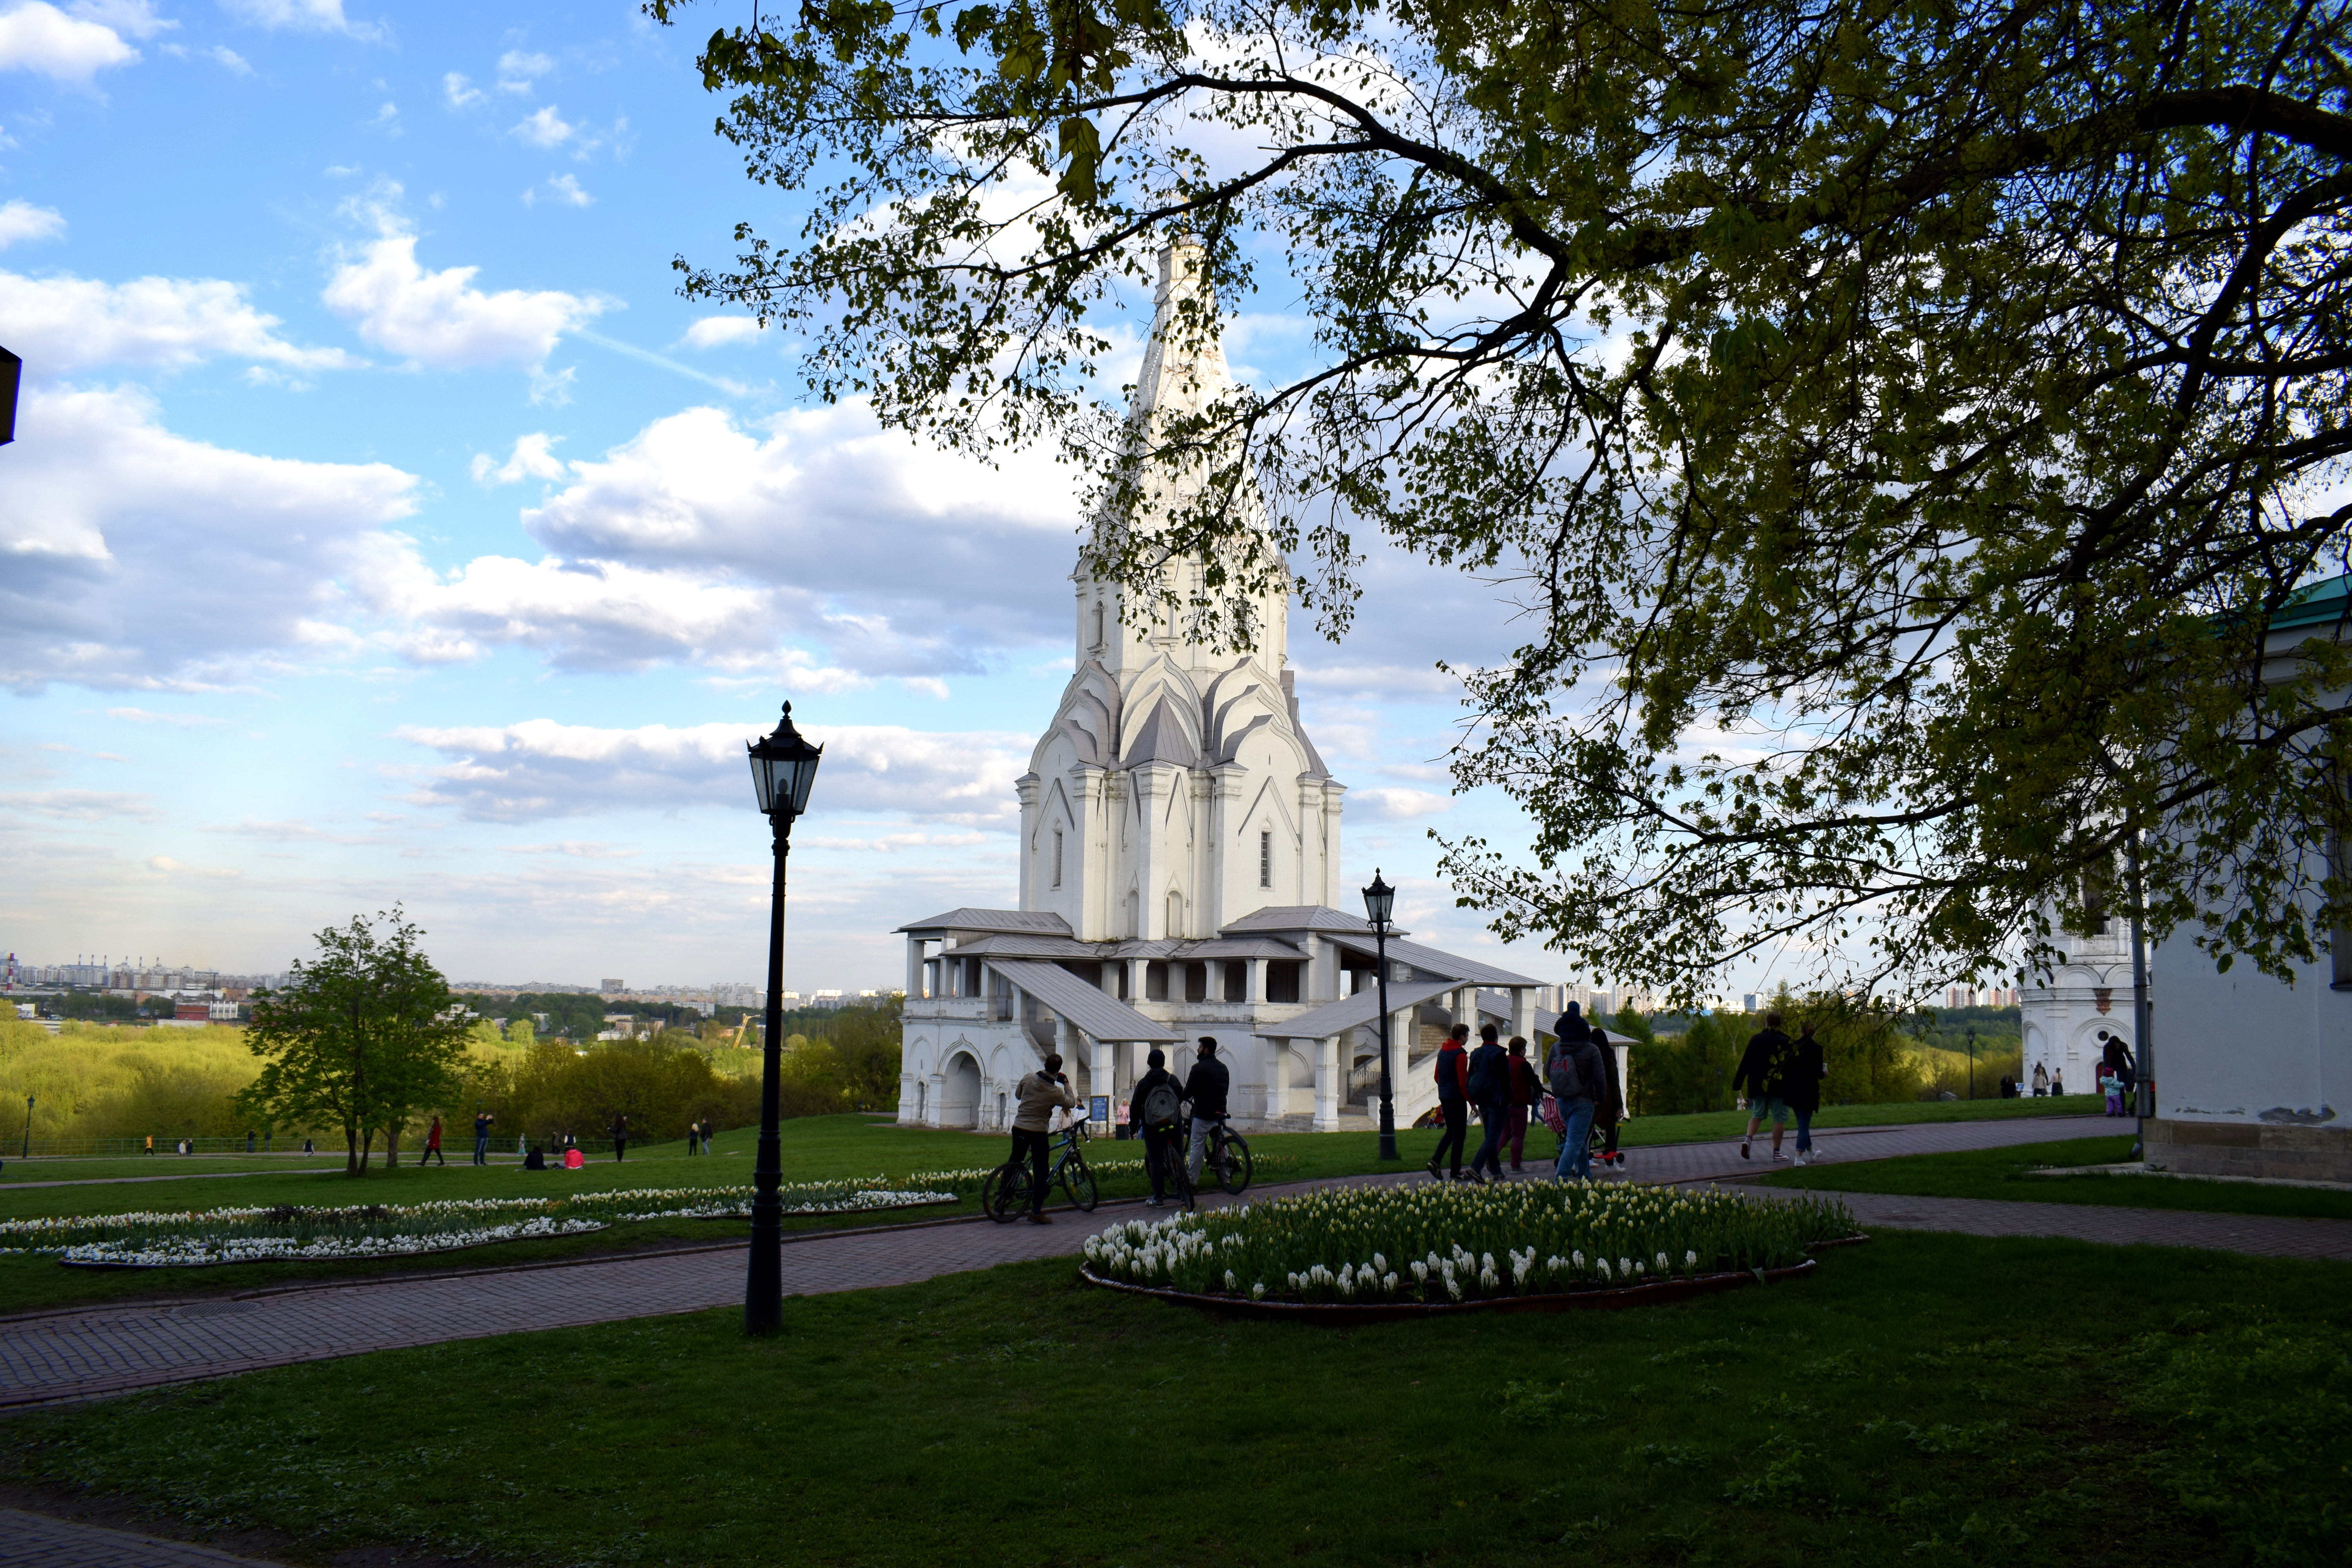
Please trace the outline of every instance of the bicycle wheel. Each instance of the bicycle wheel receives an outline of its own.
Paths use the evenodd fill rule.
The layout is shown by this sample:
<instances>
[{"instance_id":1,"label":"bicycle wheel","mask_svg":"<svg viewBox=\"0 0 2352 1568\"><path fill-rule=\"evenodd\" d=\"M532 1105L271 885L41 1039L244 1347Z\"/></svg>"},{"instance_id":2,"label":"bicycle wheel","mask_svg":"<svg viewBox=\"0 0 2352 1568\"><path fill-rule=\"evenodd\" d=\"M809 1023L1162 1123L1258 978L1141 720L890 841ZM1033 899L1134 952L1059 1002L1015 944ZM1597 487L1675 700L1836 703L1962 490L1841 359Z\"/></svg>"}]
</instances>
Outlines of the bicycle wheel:
<instances>
[{"instance_id":1,"label":"bicycle wheel","mask_svg":"<svg viewBox=\"0 0 2352 1568\"><path fill-rule=\"evenodd\" d=\"M1009 1223L1015 1218L1027 1195L1027 1184L1024 1173L1007 1166L1001 1166L990 1172L984 1180L981 1194L982 1211L995 1223Z\"/></svg>"},{"instance_id":2,"label":"bicycle wheel","mask_svg":"<svg viewBox=\"0 0 2352 1568\"><path fill-rule=\"evenodd\" d=\"M1060 1171L1061 1184L1074 1206L1083 1212L1094 1212L1099 1200L1098 1185L1094 1173L1083 1160L1073 1158L1063 1164Z\"/></svg>"},{"instance_id":3,"label":"bicycle wheel","mask_svg":"<svg viewBox=\"0 0 2352 1568\"><path fill-rule=\"evenodd\" d=\"M1238 1195L1249 1186L1255 1168L1247 1143L1237 1134L1224 1133L1215 1152L1215 1164L1218 1184L1226 1193Z\"/></svg>"}]
</instances>

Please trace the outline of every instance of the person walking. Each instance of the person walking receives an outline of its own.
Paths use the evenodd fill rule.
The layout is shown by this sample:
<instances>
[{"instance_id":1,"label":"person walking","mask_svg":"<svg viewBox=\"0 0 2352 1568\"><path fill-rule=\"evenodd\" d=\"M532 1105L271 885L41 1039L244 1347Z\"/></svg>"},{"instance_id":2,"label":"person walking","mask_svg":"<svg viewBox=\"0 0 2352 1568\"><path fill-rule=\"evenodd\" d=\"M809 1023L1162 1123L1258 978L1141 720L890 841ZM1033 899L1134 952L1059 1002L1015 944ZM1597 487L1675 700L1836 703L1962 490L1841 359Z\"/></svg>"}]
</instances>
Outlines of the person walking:
<instances>
[{"instance_id":1,"label":"person walking","mask_svg":"<svg viewBox=\"0 0 2352 1568\"><path fill-rule=\"evenodd\" d=\"M446 1169L446 1156L443 1151L443 1125L441 1117L435 1115L432 1120L427 1132L425 1151L418 1163L420 1166L425 1163L438 1161Z\"/></svg>"},{"instance_id":2,"label":"person walking","mask_svg":"<svg viewBox=\"0 0 2352 1568\"><path fill-rule=\"evenodd\" d=\"M698 1155L699 1152L698 1143L698 1123L690 1120L686 1137L686 1152L690 1156Z\"/></svg>"},{"instance_id":3,"label":"person walking","mask_svg":"<svg viewBox=\"0 0 2352 1568\"><path fill-rule=\"evenodd\" d=\"M1471 1174L1475 1181L1501 1180L1502 1171L1500 1153L1509 1110L1510 1079L1509 1056L1500 1043L1498 1027L1489 1024L1480 1026L1480 1045L1470 1054L1465 1068L1465 1091L1470 1100L1477 1106L1483 1127L1482 1142L1471 1163Z\"/></svg>"},{"instance_id":4,"label":"person walking","mask_svg":"<svg viewBox=\"0 0 2352 1568\"><path fill-rule=\"evenodd\" d=\"M1015 1089L1016 1110L1011 1131L1012 1147L1009 1163L1017 1166L1025 1157L1031 1165L1030 1223L1042 1225L1053 1223L1043 1210L1047 1184L1050 1152L1049 1128L1055 1110L1074 1108L1077 1100L1062 1070L1063 1059L1058 1053L1047 1053L1039 1070L1021 1079Z\"/></svg>"},{"instance_id":5,"label":"person walking","mask_svg":"<svg viewBox=\"0 0 2352 1568\"><path fill-rule=\"evenodd\" d=\"M1510 1170L1515 1173L1523 1171L1524 1145L1531 1111L1542 1096L1542 1083L1533 1065L1527 1059L1528 1042L1524 1037L1514 1036L1508 1043L1509 1059L1510 1098L1505 1141L1510 1154Z\"/></svg>"},{"instance_id":6,"label":"person walking","mask_svg":"<svg viewBox=\"0 0 2352 1568\"><path fill-rule=\"evenodd\" d=\"M701 1122L701 1138L704 1154L709 1155L712 1153L711 1142L713 1129L709 1119L706 1114Z\"/></svg>"},{"instance_id":7,"label":"person walking","mask_svg":"<svg viewBox=\"0 0 2352 1568\"><path fill-rule=\"evenodd\" d=\"M250 1155L256 1152L257 1133L255 1130L249 1129L247 1133L247 1152Z\"/></svg>"},{"instance_id":8,"label":"person walking","mask_svg":"<svg viewBox=\"0 0 2352 1568\"><path fill-rule=\"evenodd\" d=\"M1218 1041L1213 1037L1199 1037L1196 1059L1184 1082L1183 1099L1190 1104L1191 1137L1187 1166L1189 1178L1197 1188L1213 1124L1222 1121L1228 1113L1230 1071L1218 1058Z\"/></svg>"},{"instance_id":9,"label":"person walking","mask_svg":"<svg viewBox=\"0 0 2352 1568\"><path fill-rule=\"evenodd\" d=\"M1625 1115L1624 1098L1616 1048L1601 1027L1593 1025L1589 1033L1602 1068L1603 1087L1596 1103L1595 1126L1604 1134L1604 1145L1598 1158L1604 1166L1622 1166L1623 1157L1618 1147L1619 1127Z\"/></svg>"},{"instance_id":10,"label":"person walking","mask_svg":"<svg viewBox=\"0 0 2352 1568\"><path fill-rule=\"evenodd\" d=\"M616 1113L611 1128L616 1163L624 1161L628 1133L627 1119L625 1113Z\"/></svg>"},{"instance_id":11,"label":"person walking","mask_svg":"<svg viewBox=\"0 0 2352 1568\"><path fill-rule=\"evenodd\" d=\"M1438 1053L1433 1073L1445 1131L1426 1168L1433 1178L1441 1176L1440 1165L1450 1158L1450 1179L1460 1180L1467 1122L1467 1025L1455 1024Z\"/></svg>"},{"instance_id":12,"label":"person walking","mask_svg":"<svg viewBox=\"0 0 2352 1568\"><path fill-rule=\"evenodd\" d=\"M2043 1098L2049 1094L2051 1079L2046 1064L2037 1060L2032 1077L2032 1090L2033 1098Z\"/></svg>"},{"instance_id":13,"label":"person walking","mask_svg":"<svg viewBox=\"0 0 2352 1568\"><path fill-rule=\"evenodd\" d=\"M154 1153L154 1142L152 1134L145 1136L145 1154L151 1158Z\"/></svg>"},{"instance_id":14,"label":"person walking","mask_svg":"<svg viewBox=\"0 0 2352 1568\"><path fill-rule=\"evenodd\" d=\"M1751 1158L1751 1145L1762 1120L1769 1115L1772 1127L1772 1160L1782 1160L1781 1145L1785 1125L1790 1114L1787 1106L1773 1098L1769 1088L1780 1071L1779 1059L1793 1043L1782 1030L1782 1015L1776 1011L1766 1014L1765 1027L1749 1039L1730 1085L1739 1104L1750 1111L1739 1148L1742 1159Z\"/></svg>"},{"instance_id":15,"label":"person walking","mask_svg":"<svg viewBox=\"0 0 2352 1568\"><path fill-rule=\"evenodd\" d=\"M1560 1180L1589 1180L1591 1172L1590 1135L1605 1079L1599 1047L1591 1039L1589 1027L1569 1033L1570 1019L1563 1016L1559 1031L1559 1045L1551 1058L1547 1083L1564 1122L1554 1176Z\"/></svg>"},{"instance_id":16,"label":"person walking","mask_svg":"<svg viewBox=\"0 0 2352 1568\"><path fill-rule=\"evenodd\" d=\"M1147 1206L1160 1207L1165 1202L1167 1178L1173 1167L1168 1163L1177 1158L1182 1094L1177 1079L1165 1067L1165 1052L1154 1046L1147 1054L1147 1071L1132 1088L1129 1107L1129 1136L1140 1136L1144 1148L1143 1158L1151 1192Z\"/></svg>"},{"instance_id":17,"label":"person walking","mask_svg":"<svg viewBox=\"0 0 2352 1568\"><path fill-rule=\"evenodd\" d=\"M1817 1023L1809 1020L1802 1024L1799 1037L1780 1058L1779 1074L1770 1084L1771 1096L1790 1109L1797 1129L1793 1163L1801 1166L1819 1162L1810 1133L1810 1122L1819 1107L1821 1083L1827 1074L1823 1049L1815 1036Z\"/></svg>"},{"instance_id":18,"label":"person walking","mask_svg":"<svg viewBox=\"0 0 2352 1568\"><path fill-rule=\"evenodd\" d=\"M472 1163L477 1166L487 1166L489 1134L494 1117L485 1110L478 1110L474 1121L475 1143Z\"/></svg>"}]
</instances>

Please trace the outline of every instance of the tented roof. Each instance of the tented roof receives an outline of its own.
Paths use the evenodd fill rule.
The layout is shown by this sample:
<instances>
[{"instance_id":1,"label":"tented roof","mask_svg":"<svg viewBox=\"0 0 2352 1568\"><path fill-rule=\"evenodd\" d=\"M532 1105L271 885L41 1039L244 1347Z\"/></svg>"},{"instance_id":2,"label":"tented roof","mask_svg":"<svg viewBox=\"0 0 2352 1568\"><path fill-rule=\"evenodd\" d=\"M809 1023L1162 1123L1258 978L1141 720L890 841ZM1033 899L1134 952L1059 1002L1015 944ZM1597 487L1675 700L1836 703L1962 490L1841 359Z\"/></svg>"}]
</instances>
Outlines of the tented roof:
<instances>
[{"instance_id":1,"label":"tented roof","mask_svg":"<svg viewBox=\"0 0 2352 1568\"><path fill-rule=\"evenodd\" d=\"M1184 1037L1177 1031L1156 1022L1052 963L992 959L990 967L1017 988L1038 1000L1081 1032L1097 1040L1110 1042L1176 1042Z\"/></svg>"}]
</instances>

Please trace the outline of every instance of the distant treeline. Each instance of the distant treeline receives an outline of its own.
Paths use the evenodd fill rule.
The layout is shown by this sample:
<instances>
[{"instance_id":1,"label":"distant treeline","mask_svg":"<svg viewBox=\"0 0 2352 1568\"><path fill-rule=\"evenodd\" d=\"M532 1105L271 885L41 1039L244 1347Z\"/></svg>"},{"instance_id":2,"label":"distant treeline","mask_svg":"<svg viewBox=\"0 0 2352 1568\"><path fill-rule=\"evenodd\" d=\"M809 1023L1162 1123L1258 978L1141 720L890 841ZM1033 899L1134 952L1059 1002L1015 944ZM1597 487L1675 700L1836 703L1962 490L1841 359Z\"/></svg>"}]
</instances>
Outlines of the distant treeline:
<instances>
[{"instance_id":1,"label":"distant treeline","mask_svg":"<svg viewBox=\"0 0 2352 1568\"><path fill-rule=\"evenodd\" d=\"M2004 1072L2014 1079L2022 1072L2020 1015L2017 1008L1966 1008L1897 1015L1835 998L1798 999L1784 994L1770 1005L1784 1014L1791 1035L1804 1018L1815 1018L1829 1072L1821 1090L1823 1105L1877 1103L1972 1094L1967 1030L1976 1027L1973 1096L1993 1099ZM1659 1115L1731 1109L1734 1100L1732 1080L1748 1041L1764 1026L1760 1014L1641 1015L1624 1009L1606 1026L1631 1045L1631 1110L1634 1115Z\"/></svg>"}]
</instances>

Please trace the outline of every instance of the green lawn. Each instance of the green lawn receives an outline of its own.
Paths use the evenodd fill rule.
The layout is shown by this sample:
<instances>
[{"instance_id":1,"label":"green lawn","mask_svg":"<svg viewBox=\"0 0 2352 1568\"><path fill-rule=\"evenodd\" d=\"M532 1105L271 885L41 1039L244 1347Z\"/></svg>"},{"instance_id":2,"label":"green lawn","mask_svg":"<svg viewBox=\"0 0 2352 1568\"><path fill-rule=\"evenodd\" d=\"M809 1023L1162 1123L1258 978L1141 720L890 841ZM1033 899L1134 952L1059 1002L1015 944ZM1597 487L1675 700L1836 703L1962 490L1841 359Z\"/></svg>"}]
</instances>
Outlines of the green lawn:
<instances>
[{"instance_id":1,"label":"green lawn","mask_svg":"<svg viewBox=\"0 0 2352 1568\"><path fill-rule=\"evenodd\" d=\"M2352 1452L2352 1268L2217 1255L1901 1234L1826 1255L1814 1279L1626 1312L1435 1320L1342 1331L1225 1319L1079 1287L1067 1261L1020 1265L907 1288L788 1300L783 1339L751 1344L727 1310L381 1353L13 1419L0 1428L0 1476L128 1496L174 1520L283 1531L298 1557L388 1543L516 1564L1402 1564L1609 1563L2128 1565L2337 1563L2352 1546L2352 1522L2334 1500Z\"/></svg>"},{"instance_id":2,"label":"green lawn","mask_svg":"<svg viewBox=\"0 0 2352 1568\"><path fill-rule=\"evenodd\" d=\"M2038 1176L2026 1173L2036 1168L2120 1163L2127 1160L2135 1137L2125 1134L1990 1150L1900 1157L1845 1164L1837 1163L1775 1173L1759 1184L1813 1190L2101 1205L2170 1210L2352 1219L2352 1193L2140 1175L2098 1174Z\"/></svg>"}]
</instances>

